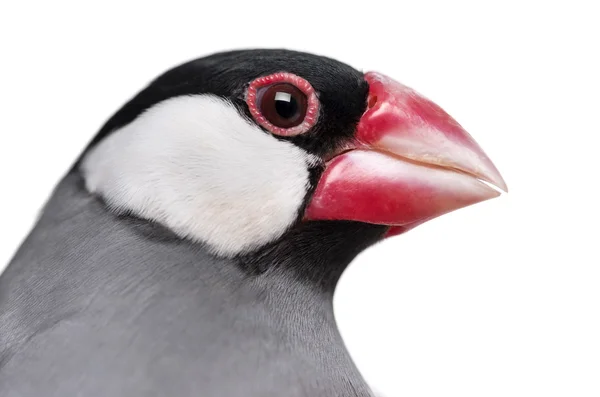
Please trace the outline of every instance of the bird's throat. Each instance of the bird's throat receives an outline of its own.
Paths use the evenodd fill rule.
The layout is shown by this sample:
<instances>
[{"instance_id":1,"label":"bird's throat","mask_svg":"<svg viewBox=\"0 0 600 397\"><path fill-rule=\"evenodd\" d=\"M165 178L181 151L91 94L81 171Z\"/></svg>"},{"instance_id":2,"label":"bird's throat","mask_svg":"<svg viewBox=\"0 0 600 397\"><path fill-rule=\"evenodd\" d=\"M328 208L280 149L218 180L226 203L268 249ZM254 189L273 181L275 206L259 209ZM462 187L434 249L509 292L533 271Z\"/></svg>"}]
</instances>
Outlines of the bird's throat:
<instances>
[{"instance_id":1,"label":"bird's throat","mask_svg":"<svg viewBox=\"0 0 600 397\"><path fill-rule=\"evenodd\" d=\"M245 256L240 258L241 265L250 272L260 273L279 273L291 275L298 281L325 293L332 295L341 275L356 256L365 249L383 239L389 227L380 225L375 225L349 221L310 221L299 224L274 243Z\"/></svg>"}]
</instances>

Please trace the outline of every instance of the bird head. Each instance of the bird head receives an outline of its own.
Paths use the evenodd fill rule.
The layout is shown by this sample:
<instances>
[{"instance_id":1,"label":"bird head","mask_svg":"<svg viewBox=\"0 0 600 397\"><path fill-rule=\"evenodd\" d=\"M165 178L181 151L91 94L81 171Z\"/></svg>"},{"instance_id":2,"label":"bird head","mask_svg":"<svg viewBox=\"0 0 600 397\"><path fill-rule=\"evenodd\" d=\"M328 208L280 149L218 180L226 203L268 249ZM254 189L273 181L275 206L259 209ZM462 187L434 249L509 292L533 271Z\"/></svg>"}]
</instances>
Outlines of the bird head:
<instances>
[{"instance_id":1,"label":"bird head","mask_svg":"<svg viewBox=\"0 0 600 397\"><path fill-rule=\"evenodd\" d=\"M382 237L399 234L445 213L498 196L506 186L498 170L471 136L440 107L416 91L383 74L374 72L363 73L345 64L326 57L285 50L242 50L215 54L175 67L154 80L114 115L93 140L78 163L89 191L102 197L112 211L129 213L162 224L181 237L204 243L215 255L231 257L247 254L276 242L303 225L348 222L381 226Z\"/></svg>"}]
</instances>

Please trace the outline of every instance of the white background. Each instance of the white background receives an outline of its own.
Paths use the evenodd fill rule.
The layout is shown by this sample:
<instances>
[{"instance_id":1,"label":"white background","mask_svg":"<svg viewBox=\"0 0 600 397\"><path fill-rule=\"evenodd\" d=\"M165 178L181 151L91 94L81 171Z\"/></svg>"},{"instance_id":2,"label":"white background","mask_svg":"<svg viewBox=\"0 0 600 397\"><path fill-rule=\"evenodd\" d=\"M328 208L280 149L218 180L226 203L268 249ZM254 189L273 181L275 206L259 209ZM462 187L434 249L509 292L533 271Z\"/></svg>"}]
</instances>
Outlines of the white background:
<instances>
[{"instance_id":1,"label":"white background","mask_svg":"<svg viewBox=\"0 0 600 397\"><path fill-rule=\"evenodd\" d=\"M3 2L0 8L0 220L0 268L7 262L31 225L51 189L106 118L156 75L176 64L214 51L250 47L283 47L325 54L364 70L378 70L412 86L442 106L473 135L500 169L511 190L508 195L447 215L366 251L351 266L338 289L336 308L340 326L348 346L368 381L386 396L600 396L600 285L598 165L600 100L599 23L591 2L508 1L496 2L418 1L394 2L367 1L360 4L327 2L245 2L167 1L155 6L148 2L71 2L55 1Z\"/></svg>"}]
</instances>

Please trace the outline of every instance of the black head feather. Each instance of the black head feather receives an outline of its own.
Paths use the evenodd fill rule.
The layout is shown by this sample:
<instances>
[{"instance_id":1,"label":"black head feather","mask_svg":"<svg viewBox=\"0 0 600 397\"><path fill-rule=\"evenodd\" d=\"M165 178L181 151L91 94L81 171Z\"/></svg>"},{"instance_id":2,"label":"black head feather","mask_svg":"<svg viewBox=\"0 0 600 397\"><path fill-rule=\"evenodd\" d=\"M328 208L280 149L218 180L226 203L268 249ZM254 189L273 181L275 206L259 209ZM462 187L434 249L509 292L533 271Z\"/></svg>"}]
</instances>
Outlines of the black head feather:
<instances>
[{"instance_id":1,"label":"black head feather","mask_svg":"<svg viewBox=\"0 0 600 397\"><path fill-rule=\"evenodd\" d=\"M235 105L243 116L252 119L244 98L245 91L249 83L256 78L278 72L289 72L300 76L309 81L317 92L320 102L321 110L318 122L307 134L291 137L276 137L280 139L289 140L311 153L322 156L338 148L352 137L356 126L366 108L368 89L368 84L364 79L363 73L341 62L325 57L301 52L279 49L259 49L234 51L218 53L182 64L166 72L154 80L111 117L92 140L85 152L113 131L131 122L147 109L160 102L176 96L200 94L212 94L226 99Z\"/></svg>"}]
</instances>

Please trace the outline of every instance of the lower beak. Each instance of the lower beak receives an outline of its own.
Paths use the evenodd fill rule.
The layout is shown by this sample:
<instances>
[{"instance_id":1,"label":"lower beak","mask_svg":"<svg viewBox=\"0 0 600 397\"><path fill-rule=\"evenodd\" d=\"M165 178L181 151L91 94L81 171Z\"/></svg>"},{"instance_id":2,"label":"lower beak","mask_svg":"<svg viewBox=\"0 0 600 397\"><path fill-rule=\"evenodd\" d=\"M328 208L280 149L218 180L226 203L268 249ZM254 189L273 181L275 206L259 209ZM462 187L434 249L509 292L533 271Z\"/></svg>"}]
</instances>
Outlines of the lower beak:
<instances>
[{"instance_id":1,"label":"lower beak","mask_svg":"<svg viewBox=\"0 0 600 397\"><path fill-rule=\"evenodd\" d=\"M493 163L468 133L441 108L413 90L381 74L370 72L364 76L370 86L367 110L357 126L356 141L349 151L344 152L329 161L307 209L306 218L314 220L350 220L392 226L391 234L398 234L429 220L457 209L499 196L499 192L488 184L494 185L501 190L507 191L506 184Z\"/></svg>"}]
</instances>

